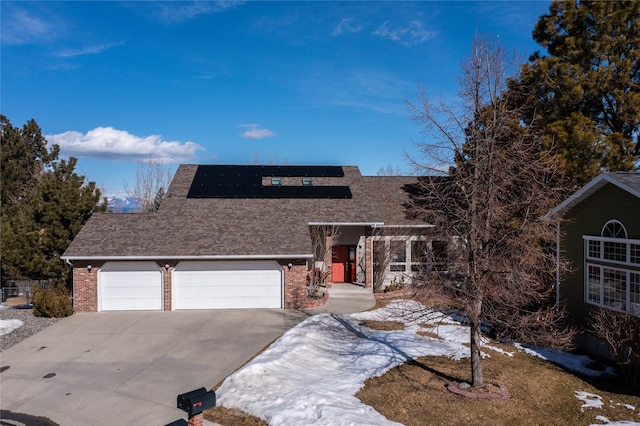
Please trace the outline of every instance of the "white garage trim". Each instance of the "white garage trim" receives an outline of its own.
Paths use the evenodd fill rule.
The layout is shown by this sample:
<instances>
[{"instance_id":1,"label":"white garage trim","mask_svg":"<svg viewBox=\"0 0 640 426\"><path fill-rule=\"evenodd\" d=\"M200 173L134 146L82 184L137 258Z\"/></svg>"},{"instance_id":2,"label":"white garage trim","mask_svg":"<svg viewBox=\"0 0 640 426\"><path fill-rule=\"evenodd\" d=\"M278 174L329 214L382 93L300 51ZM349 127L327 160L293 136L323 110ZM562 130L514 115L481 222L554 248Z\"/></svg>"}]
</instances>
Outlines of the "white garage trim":
<instances>
[{"instance_id":1,"label":"white garage trim","mask_svg":"<svg viewBox=\"0 0 640 426\"><path fill-rule=\"evenodd\" d=\"M163 273L160 267L154 262L107 262L98 272L98 311L138 310L163 310Z\"/></svg>"},{"instance_id":2,"label":"white garage trim","mask_svg":"<svg viewBox=\"0 0 640 426\"><path fill-rule=\"evenodd\" d=\"M172 309L219 309L242 308L281 308L283 304L283 274L280 265L275 260L256 260L252 261L181 261L172 272Z\"/></svg>"}]
</instances>

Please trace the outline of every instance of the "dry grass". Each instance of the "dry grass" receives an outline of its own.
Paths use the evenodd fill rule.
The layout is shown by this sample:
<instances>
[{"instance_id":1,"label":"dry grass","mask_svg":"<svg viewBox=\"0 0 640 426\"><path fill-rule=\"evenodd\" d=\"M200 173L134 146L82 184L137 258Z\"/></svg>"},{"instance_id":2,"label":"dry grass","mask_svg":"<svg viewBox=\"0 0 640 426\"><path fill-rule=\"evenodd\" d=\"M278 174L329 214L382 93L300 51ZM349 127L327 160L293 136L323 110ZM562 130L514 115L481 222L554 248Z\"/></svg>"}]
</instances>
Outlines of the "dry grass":
<instances>
[{"instance_id":1,"label":"dry grass","mask_svg":"<svg viewBox=\"0 0 640 426\"><path fill-rule=\"evenodd\" d=\"M444 357L423 357L392 369L381 377L369 379L356 396L366 404L371 406L389 419L409 426L418 425L580 425L599 424L594 418L600 414L612 421L621 420L633 420L640 423L640 389L630 390L613 378L596 379L578 376L548 362L515 350L514 346L491 343L507 351L517 353L510 357L487 350L492 355L483 362L485 382L502 382L509 390L511 398L507 400L473 400L449 392L445 386L452 381L468 381L470 377L470 365L468 359L457 361ZM244 426L267 425L263 421L238 411L217 407L205 413L205 418L226 426ZM604 408L581 408L583 402L575 397L575 391L584 391L601 395ZM367 321L362 325L383 330L393 330L401 328L402 324L394 322ZM622 405L626 404L636 407L633 411Z\"/></svg>"},{"instance_id":2,"label":"dry grass","mask_svg":"<svg viewBox=\"0 0 640 426\"><path fill-rule=\"evenodd\" d=\"M640 396L628 394L611 380L586 380L545 361L522 353L517 353L512 357L496 354L483 361L485 380L499 382L507 386L511 395L509 400L472 400L451 393L444 387L451 381L468 381L470 377L469 359L454 361L445 357L424 357L393 369L381 377L368 380L363 388L357 395L364 403L373 407L388 418L406 425L460 425L464 424L485 425L586 425L594 423L596 415L602 415L612 420L640 420ZM603 409L587 408L580 410L583 402L575 398L575 391L586 391L600 395L605 405ZM635 412L616 404L629 404L636 407Z\"/></svg>"}]
</instances>

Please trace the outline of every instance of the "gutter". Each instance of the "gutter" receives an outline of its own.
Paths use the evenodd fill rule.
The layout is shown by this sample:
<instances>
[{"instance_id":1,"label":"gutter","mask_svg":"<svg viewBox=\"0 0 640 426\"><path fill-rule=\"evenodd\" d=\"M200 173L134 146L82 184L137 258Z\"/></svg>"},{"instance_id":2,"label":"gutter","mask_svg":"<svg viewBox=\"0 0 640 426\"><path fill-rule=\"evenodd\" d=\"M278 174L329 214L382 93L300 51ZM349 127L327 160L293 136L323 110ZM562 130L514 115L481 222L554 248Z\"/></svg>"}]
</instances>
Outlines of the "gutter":
<instances>
[{"instance_id":1,"label":"gutter","mask_svg":"<svg viewBox=\"0 0 640 426\"><path fill-rule=\"evenodd\" d=\"M377 228L433 228L437 226L430 224L420 224L392 225L388 225L382 224L377 226L375 225L372 227Z\"/></svg>"},{"instance_id":2,"label":"gutter","mask_svg":"<svg viewBox=\"0 0 640 426\"><path fill-rule=\"evenodd\" d=\"M195 255L179 256L161 254L163 255L143 256L62 256L61 259L68 263L75 260L156 260L160 259L183 260L266 260L289 259L313 258L313 254L265 255L203 255L199 256Z\"/></svg>"},{"instance_id":3,"label":"gutter","mask_svg":"<svg viewBox=\"0 0 640 426\"><path fill-rule=\"evenodd\" d=\"M326 226L330 225L339 226L370 226L375 227L384 225L384 222L308 222L308 226Z\"/></svg>"}]
</instances>

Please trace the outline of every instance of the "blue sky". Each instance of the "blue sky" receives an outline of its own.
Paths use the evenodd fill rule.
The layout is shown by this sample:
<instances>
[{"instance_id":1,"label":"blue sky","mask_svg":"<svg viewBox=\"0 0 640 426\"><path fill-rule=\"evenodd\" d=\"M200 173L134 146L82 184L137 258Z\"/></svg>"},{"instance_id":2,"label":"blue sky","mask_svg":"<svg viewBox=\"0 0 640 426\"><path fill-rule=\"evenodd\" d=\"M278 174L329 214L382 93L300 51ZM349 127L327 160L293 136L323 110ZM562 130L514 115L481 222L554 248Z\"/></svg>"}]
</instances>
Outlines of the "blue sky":
<instances>
[{"instance_id":1,"label":"blue sky","mask_svg":"<svg viewBox=\"0 0 640 426\"><path fill-rule=\"evenodd\" d=\"M79 157L77 170L102 187L105 194L123 194L124 182L135 183L136 162L151 158L166 162L173 170L180 163L246 164L250 163L358 165L363 174L375 175L380 168L390 166L406 174L411 171L403 152L415 153L415 141L421 140L420 128L411 119L404 100L416 100L419 85L423 85L431 96L454 99L457 90L456 79L476 33L491 35L526 56L540 49L530 37L536 20L548 11L549 1L298 2L111 2L1 2L1 111L17 127L34 118L49 141L60 144L62 155Z\"/></svg>"}]
</instances>

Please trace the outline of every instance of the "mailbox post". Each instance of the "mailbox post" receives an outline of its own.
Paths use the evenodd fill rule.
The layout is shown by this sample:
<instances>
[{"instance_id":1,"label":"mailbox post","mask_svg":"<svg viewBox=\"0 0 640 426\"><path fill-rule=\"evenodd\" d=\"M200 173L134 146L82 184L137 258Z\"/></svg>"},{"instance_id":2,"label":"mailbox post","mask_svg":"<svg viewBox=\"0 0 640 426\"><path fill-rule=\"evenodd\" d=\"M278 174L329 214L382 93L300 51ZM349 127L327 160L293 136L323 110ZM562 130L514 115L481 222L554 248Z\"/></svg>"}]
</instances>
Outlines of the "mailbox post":
<instances>
[{"instance_id":1,"label":"mailbox post","mask_svg":"<svg viewBox=\"0 0 640 426\"><path fill-rule=\"evenodd\" d=\"M189 421L189 426L203 426L203 411L214 407L216 403L216 396L214 391L208 391L203 387L177 396L177 408L181 409L188 413Z\"/></svg>"}]
</instances>

